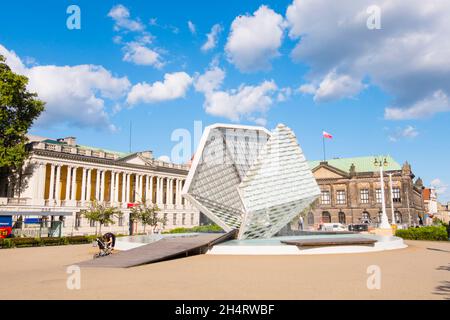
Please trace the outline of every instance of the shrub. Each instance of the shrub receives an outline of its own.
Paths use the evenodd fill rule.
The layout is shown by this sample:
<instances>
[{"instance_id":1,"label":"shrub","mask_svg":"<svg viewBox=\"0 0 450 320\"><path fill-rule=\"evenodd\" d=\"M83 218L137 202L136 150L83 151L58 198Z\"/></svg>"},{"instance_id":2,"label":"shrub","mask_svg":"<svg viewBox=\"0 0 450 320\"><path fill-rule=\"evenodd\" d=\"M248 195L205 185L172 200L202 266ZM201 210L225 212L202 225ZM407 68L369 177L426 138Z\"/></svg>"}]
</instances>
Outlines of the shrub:
<instances>
[{"instance_id":1,"label":"shrub","mask_svg":"<svg viewBox=\"0 0 450 320\"><path fill-rule=\"evenodd\" d=\"M189 228L184 228L182 227L173 229L165 233L171 234L184 233L214 233L223 232L223 231L218 225L212 224L214 225L195 226L197 227Z\"/></svg>"},{"instance_id":2,"label":"shrub","mask_svg":"<svg viewBox=\"0 0 450 320\"><path fill-rule=\"evenodd\" d=\"M413 240L423 240L440 241L444 241L448 240L448 237L446 229L444 226L424 226L426 227L415 228L401 229L397 230L395 235L404 239Z\"/></svg>"}]
</instances>

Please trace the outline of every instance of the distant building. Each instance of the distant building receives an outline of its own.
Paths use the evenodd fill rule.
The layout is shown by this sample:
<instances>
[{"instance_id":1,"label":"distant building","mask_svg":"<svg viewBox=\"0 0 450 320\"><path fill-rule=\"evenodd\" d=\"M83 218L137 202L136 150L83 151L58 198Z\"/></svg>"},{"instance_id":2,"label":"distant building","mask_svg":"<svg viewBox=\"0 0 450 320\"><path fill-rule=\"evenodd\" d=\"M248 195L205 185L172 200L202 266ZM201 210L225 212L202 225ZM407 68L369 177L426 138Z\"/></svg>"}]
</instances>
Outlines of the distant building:
<instances>
[{"instance_id":1,"label":"distant building","mask_svg":"<svg viewBox=\"0 0 450 320\"><path fill-rule=\"evenodd\" d=\"M423 196L425 209L424 224L428 225L432 224L432 220L438 213L438 204L436 190L432 188L425 188L423 191Z\"/></svg>"},{"instance_id":2,"label":"distant building","mask_svg":"<svg viewBox=\"0 0 450 320\"><path fill-rule=\"evenodd\" d=\"M446 203L448 204L444 204L438 203L438 211L435 217L448 224L449 222L450 224L450 202Z\"/></svg>"},{"instance_id":3,"label":"distant building","mask_svg":"<svg viewBox=\"0 0 450 320\"><path fill-rule=\"evenodd\" d=\"M308 212L305 221L309 226L316 226L321 222L325 223L330 222L349 224L367 223L375 225L380 222L382 209L380 180L379 169L374 164L375 157L366 157L332 159L325 161L311 161L310 166L321 190L321 195ZM413 225L419 223L425 212L424 202L422 197L423 187L421 178L414 180L415 176L412 171L410 165L406 162L401 166L391 156L386 156L387 165L384 169L386 211L390 222L392 221L391 196L394 204L394 219L397 224ZM389 187L389 174L392 174L393 185L392 192Z\"/></svg>"},{"instance_id":4,"label":"distant building","mask_svg":"<svg viewBox=\"0 0 450 320\"><path fill-rule=\"evenodd\" d=\"M102 227L102 232L111 231L118 233L142 232L143 226L137 223L129 223L130 206L143 200L149 203L157 204L161 210L160 215L166 218L167 223L164 229L171 229L177 227L191 227L199 224L199 212L191 204L181 197L181 191L189 169L187 165L168 163L154 159L151 151L129 153L115 152L77 144L74 136L55 140L30 135L29 149L31 153L24 165L22 174L11 175L5 168L0 174L0 216L12 218L15 233L36 237L36 233L54 235L72 235L93 234L99 226L93 221L88 221L81 213L82 209L87 209L93 201L119 208L124 215L120 218L115 219L115 223Z\"/></svg>"}]
</instances>

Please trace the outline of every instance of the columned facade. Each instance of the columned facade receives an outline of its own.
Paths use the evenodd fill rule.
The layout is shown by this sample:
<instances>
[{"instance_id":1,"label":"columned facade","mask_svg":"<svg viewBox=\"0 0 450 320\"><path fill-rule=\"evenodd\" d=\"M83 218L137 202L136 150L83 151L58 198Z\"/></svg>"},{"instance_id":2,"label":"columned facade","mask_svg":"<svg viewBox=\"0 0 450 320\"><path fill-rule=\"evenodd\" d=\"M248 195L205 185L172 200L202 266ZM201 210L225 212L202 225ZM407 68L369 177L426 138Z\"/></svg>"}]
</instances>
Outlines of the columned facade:
<instances>
[{"instance_id":1,"label":"columned facade","mask_svg":"<svg viewBox=\"0 0 450 320\"><path fill-rule=\"evenodd\" d=\"M124 219L102 229L102 231L110 230L117 233L128 233L130 228L128 216L130 212L130 207L137 203L144 202L148 205L157 205L161 211L161 216L176 217L168 220L165 229L182 226L191 227L199 224L199 212L188 203L181 200L181 187L188 173L188 166L166 163L152 158L148 152L125 154L100 152L96 149L90 150L69 145L59 141L46 140L32 143L32 152L26 166L20 198L8 189L0 197L0 201L6 203L2 210L10 210L12 215L19 216L22 210L25 216L43 216L45 212L52 212L64 221L63 234L91 234L95 232L95 226L80 215L81 211L89 208L93 201L118 208L124 213ZM193 221L185 221L184 225L179 224L185 214L194 215ZM136 233L142 229L138 226Z\"/></svg>"}]
</instances>

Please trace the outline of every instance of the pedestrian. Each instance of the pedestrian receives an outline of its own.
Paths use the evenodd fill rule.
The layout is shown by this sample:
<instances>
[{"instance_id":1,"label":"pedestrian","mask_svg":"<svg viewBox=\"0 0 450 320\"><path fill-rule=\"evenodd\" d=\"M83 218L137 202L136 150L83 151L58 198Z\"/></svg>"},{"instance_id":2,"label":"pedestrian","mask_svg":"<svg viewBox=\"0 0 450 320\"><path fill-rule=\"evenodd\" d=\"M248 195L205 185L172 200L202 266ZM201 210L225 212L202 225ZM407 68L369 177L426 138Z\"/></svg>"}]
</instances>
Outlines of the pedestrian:
<instances>
[{"instance_id":1,"label":"pedestrian","mask_svg":"<svg viewBox=\"0 0 450 320\"><path fill-rule=\"evenodd\" d=\"M304 221L302 216L300 216L298 224L300 232L301 231L303 231L303 225Z\"/></svg>"}]
</instances>

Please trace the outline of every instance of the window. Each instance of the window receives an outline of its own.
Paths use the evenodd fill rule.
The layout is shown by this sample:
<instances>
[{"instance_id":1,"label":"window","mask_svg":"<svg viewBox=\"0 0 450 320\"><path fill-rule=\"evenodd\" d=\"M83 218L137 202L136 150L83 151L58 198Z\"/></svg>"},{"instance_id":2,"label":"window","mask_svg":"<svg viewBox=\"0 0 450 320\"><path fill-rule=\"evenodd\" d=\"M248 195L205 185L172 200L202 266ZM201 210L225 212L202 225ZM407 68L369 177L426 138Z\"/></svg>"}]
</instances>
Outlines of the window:
<instances>
[{"instance_id":1,"label":"window","mask_svg":"<svg viewBox=\"0 0 450 320\"><path fill-rule=\"evenodd\" d=\"M329 212L323 212L322 215L322 222L325 223L330 223L331 221L331 216Z\"/></svg>"},{"instance_id":2,"label":"window","mask_svg":"<svg viewBox=\"0 0 450 320\"><path fill-rule=\"evenodd\" d=\"M123 215L120 215L118 218L118 226L121 226L119 227L123 226Z\"/></svg>"},{"instance_id":3,"label":"window","mask_svg":"<svg viewBox=\"0 0 450 320\"><path fill-rule=\"evenodd\" d=\"M331 204L330 193L329 191L322 191L321 194L321 204L326 205L327 205Z\"/></svg>"},{"instance_id":4,"label":"window","mask_svg":"<svg viewBox=\"0 0 450 320\"><path fill-rule=\"evenodd\" d=\"M90 225L90 227L95 227L96 223L95 221L91 219L90 221L89 219Z\"/></svg>"},{"instance_id":5,"label":"window","mask_svg":"<svg viewBox=\"0 0 450 320\"><path fill-rule=\"evenodd\" d=\"M371 220L370 215L367 211L364 211L361 216L361 222L364 223L370 223Z\"/></svg>"},{"instance_id":6,"label":"window","mask_svg":"<svg viewBox=\"0 0 450 320\"><path fill-rule=\"evenodd\" d=\"M172 217L172 221L173 219L172 224L175 225L177 224L177 219L176 214L173 214Z\"/></svg>"},{"instance_id":7,"label":"window","mask_svg":"<svg viewBox=\"0 0 450 320\"><path fill-rule=\"evenodd\" d=\"M314 225L314 214L311 212L309 212L308 215L308 225Z\"/></svg>"},{"instance_id":8,"label":"window","mask_svg":"<svg viewBox=\"0 0 450 320\"><path fill-rule=\"evenodd\" d=\"M377 216L378 220L378 223L381 223L382 221L382 215L383 215L381 211L379 212L378 213L378 218Z\"/></svg>"},{"instance_id":9,"label":"window","mask_svg":"<svg viewBox=\"0 0 450 320\"><path fill-rule=\"evenodd\" d=\"M191 220L191 225L194 225L194 214L191 214L191 218L190 216Z\"/></svg>"},{"instance_id":10,"label":"window","mask_svg":"<svg viewBox=\"0 0 450 320\"><path fill-rule=\"evenodd\" d=\"M341 211L341 213L340 211L338 215L339 221L339 223L344 224L346 224L346 218L345 213Z\"/></svg>"},{"instance_id":11,"label":"window","mask_svg":"<svg viewBox=\"0 0 450 320\"><path fill-rule=\"evenodd\" d=\"M363 204L368 204L369 202L369 190L367 189L361 189L360 192L360 202Z\"/></svg>"},{"instance_id":12,"label":"window","mask_svg":"<svg viewBox=\"0 0 450 320\"><path fill-rule=\"evenodd\" d=\"M75 228L79 228L81 225L81 214L79 213L77 213L75 219Z\"/></svg>"},{"instance_id":13,"label":"window","mask_svg":"<svg viewBox=\"0 0 450 320\"><path fill-rule=\"evenodd\" d=\"M185 225L186 215L187 214L182 214L182 225Z\"/></svg>"},{"instance_id":14,"label":"window","mask_svg":"<svg viewBox=\"0 0 450 320\"><path fill-rule=\"evenodd\" d=\"M398 203L402 202L401 201L401 199L400 188L396 187L392 189L392 194L393 202Z\"/></svg>"},{"instance_id":15,"label":"window","mask_svg":"<svg viewBox=\"0 0 450 320\"><path fill-rule=\"evenodd\" d=\"M337 195L336 201L338 205L342 205L346 204L346 194L345 190L338 190L336 195Z\"/></svg>"},{"instance_id":16,"label":"window","mask_svg":"<svg viewBox=\"0 0 450 320\"><path fill-rule=\"evenodd\" d=\"M382 195L381 190L382 189L378 188L374 191L377 191L375 192L376 196L376 202L378 203L382 203Z\"/></svg>"},{"instance_id":17,"label":"window","mask_svg":"<svg viewBox=\"0 0 450 320\"><path fill-rule=\"evenodd\" d=\"M399 224L403 223L402 218L402 216L400 212L398 211L396 211L394 212L396 223Z\"/></svg>"}]
</instances>

